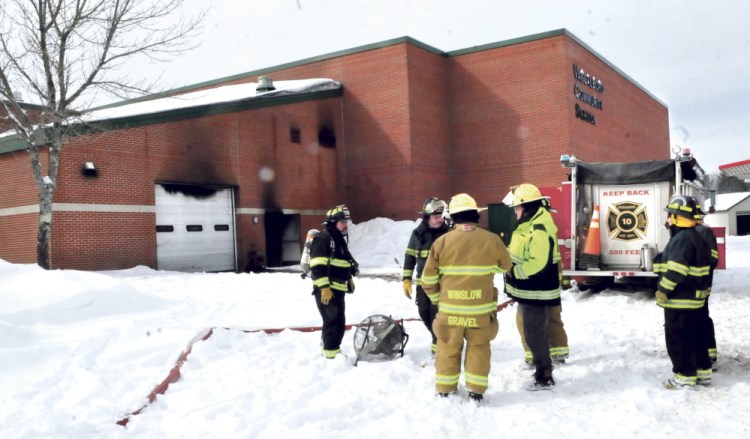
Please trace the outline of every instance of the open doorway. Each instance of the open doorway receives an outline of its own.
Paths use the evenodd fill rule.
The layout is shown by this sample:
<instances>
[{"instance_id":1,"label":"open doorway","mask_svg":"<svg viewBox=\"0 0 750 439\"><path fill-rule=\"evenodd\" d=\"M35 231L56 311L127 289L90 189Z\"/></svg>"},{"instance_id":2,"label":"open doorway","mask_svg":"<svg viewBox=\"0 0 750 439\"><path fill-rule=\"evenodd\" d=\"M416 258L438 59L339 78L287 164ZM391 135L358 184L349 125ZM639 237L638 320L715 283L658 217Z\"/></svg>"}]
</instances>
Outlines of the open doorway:
<instances>
[{"instance_id":1,"label":"open doorway","mask_svg":"<svg viewBox=\"0 0 750 439\"><path fill-rule=\"evenodd\" d=\"M301 256L300 219L300 214L285 214L279 210L274 212L266 212L264 216L264 220L266 244L266 259L268 267L278 267L298 264Z\"/></svg>"},{"instance_id":2,"label":"open doorway","mask_svg":"<svg viewBox=\"0 0 750 439\"><path fill-rule=\"evenodd\" d=\"M746 213L737 213L737 235L739 236L750 235L750 213Z\"/></svg>"}]
</instances>

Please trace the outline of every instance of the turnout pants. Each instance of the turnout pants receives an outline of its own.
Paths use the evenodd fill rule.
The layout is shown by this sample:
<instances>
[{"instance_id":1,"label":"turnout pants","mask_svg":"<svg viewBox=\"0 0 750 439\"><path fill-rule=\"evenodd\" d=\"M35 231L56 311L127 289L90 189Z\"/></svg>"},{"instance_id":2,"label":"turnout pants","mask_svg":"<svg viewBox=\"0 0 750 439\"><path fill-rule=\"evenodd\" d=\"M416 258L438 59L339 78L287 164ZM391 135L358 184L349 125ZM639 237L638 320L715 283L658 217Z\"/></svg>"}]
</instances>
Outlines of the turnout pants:
<instances>
[{"instance_id":1,"label":"turnout pants","mask_svg":"<svg viewBox=\"0 0 750 439\"><path fill-rule=\"evenodd\" d=\"M322 304L320 300L320 290L316 288L314 292L315 301L323 322L322 329L322 349L323 355L327 358L333 358L341 351L340 347L345 331L346 320L345 319L345 293L334 290L334 295L327 305Z\"/></svg>"},{"instance_id":2,"label":"turnout pants","mask_svg":"<svg viewBox=\"0 0 750 439\"><path fill-rule=\"evenodd\" d=\"M565 360L569 355L568 337L564 328L564 324L561 318L562 307L559 305L550 308L550 312L549 321L546 328L549 339L550 349L550 356L553 361ZM532 353L526 341L523 326L523 317L519 307L516 314L516 323L525 355L526 362L531 363L533 358Z\"/></svg>"},{"instance_id":3,"label":"turnout pants","mask_svg":"<svg viewBox=\"0 0 750 439\"><path fill-rule=\"evenodd\" d=\"M437 313L438 307L430 301L422 287L418 285L416 289L416 303L418 307L418 313L422 321L432 336L432 352L436 352L437 346L437 338L432 328L433 322Z\"/></svg>"},{"instance_id":4,"label":"turnout pants","mask_svg":"<svg viewBox=\"0 0 750 439\"><path fill-rule=\"evenodd\" d=\"M538 371L541 368L546 369L551 367L550 345L547 328L550 318L550 314L553 307L547 306L538 306L519 303L518 311L521 315L523 326L523 333L525 336L525 340L532 354L532 362Z\"/></svg>"},{"instance_id":5,"label":"turnout pants","mask_svg":"<svg viewBox=\"0 0 750 439\"><path fill-rule=\"evenodd\" d=\"M664 308L665 320L665 335L667 351L672 363L674 373L690 379L706 373L710 377L711 364L708 354L708 337L706 333L705 312L698 310L679 310Z\"/></svg>"},{"instance_id":6,"label":"turnout pants","mask_svg":"<svg viewBox=\"0 0 750 439\"><path fill-rule=\"evenodd\" d=\"M706 298L704 307L699 310L702 314L704 319L703 322L705 326L703 331L706 336L706 340L708 349L708 354L711 361L714 362L717 360L717 354L718 354L715 335L715 331L714 324L709 312L709 297Z\"/></svg>"},{"instance_id":7,"label":"turnout pants","mask_svg":"<svg viewBox=\"0 0 750 439\"><path fill-rule=\"evenodd\" d=\"M438 314L433 323L433 329L437 339L438 346L435 365L436 369L436 392L441 393L452 393L457 391L461 370L461 359L465 341L466 343L466 351L464 363L464 371L467 389L471 392L479 394L484 394L488 386L488 380L491 356L490 343L498 334L498 324L495 316L490 316L487 324L478 328L471 328L447 325L447 316Z\"/></svg>"}]
</instances>

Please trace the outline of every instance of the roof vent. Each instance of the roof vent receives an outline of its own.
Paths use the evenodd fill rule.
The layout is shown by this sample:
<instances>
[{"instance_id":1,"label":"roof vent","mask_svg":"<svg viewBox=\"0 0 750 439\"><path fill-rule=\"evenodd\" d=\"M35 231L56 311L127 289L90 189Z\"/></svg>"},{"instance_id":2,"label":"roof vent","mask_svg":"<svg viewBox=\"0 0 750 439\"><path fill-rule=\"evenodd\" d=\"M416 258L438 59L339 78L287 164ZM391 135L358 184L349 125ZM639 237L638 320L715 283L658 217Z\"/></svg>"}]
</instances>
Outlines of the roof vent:
<instances>
[{"instance_id":1,"label":"roof vent","mask_svg":"<svg viewBox=\"0 0 750 439\"><path fill-rule=\"evenodd\" d=\"M273 84L272 78L266 76L262 76L258 78L258 84L256 88L256 93L260 93L270 91L272 91L276 89Z\"/></svg>"}]
</instances>

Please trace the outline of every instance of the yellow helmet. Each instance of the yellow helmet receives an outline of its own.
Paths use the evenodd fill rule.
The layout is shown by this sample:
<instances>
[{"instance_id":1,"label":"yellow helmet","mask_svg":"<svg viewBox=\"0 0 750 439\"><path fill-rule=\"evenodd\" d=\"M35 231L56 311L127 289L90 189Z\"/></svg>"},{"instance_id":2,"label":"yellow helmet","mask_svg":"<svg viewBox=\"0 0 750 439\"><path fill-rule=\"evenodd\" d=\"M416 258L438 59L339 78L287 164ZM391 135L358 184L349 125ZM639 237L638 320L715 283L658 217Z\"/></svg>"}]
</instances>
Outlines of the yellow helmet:
<instances>
[{"instance_id":1,"label":"yellow helmet","mask_svg":"<svg viewBox=\"0 0 750 439\"><path fill-rule=\"evenodd\" d=\"M465 193L461 193L453 196L449 204L448 209L448 214L450 215L471 210L480 211L485 209L478 209L476 201L472 197Z\"/></svg>"},{"instance_id":2,"label":"yellow helmet","mask_svg":"<svg viewBox=\"0 0 750 439\"><path fill-rule=\"evenodd\" d=\"M524 183L512 189L513 199L513 203L510 207L515 207L529 202L543 200L549 200L550 197L542 195L538 188L534 185L529 183Z\"/></svg>"}]
</instances>

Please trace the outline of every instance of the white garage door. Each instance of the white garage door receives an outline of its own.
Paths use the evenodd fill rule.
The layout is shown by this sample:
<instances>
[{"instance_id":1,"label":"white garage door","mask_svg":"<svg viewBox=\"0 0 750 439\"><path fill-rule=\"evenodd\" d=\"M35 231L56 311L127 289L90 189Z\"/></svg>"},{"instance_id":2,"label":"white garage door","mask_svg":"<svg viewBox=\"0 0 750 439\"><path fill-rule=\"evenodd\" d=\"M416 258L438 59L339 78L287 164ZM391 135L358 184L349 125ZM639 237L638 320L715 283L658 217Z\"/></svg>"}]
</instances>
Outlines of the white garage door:
<instances>
[{"instance_id":1,"label":"white garage door","mask_svg":"<svg viewBox=\"0 0 750 439\"><path fill-rule=\"evenodd\" d=\"M155 189L157 261L158 269L187 272L218 271L235 271L236 266L235 249L235 235L233 190L229 188L206 189L192 186L166 185L156 184Z\"/></svg>"}]
</instances>

